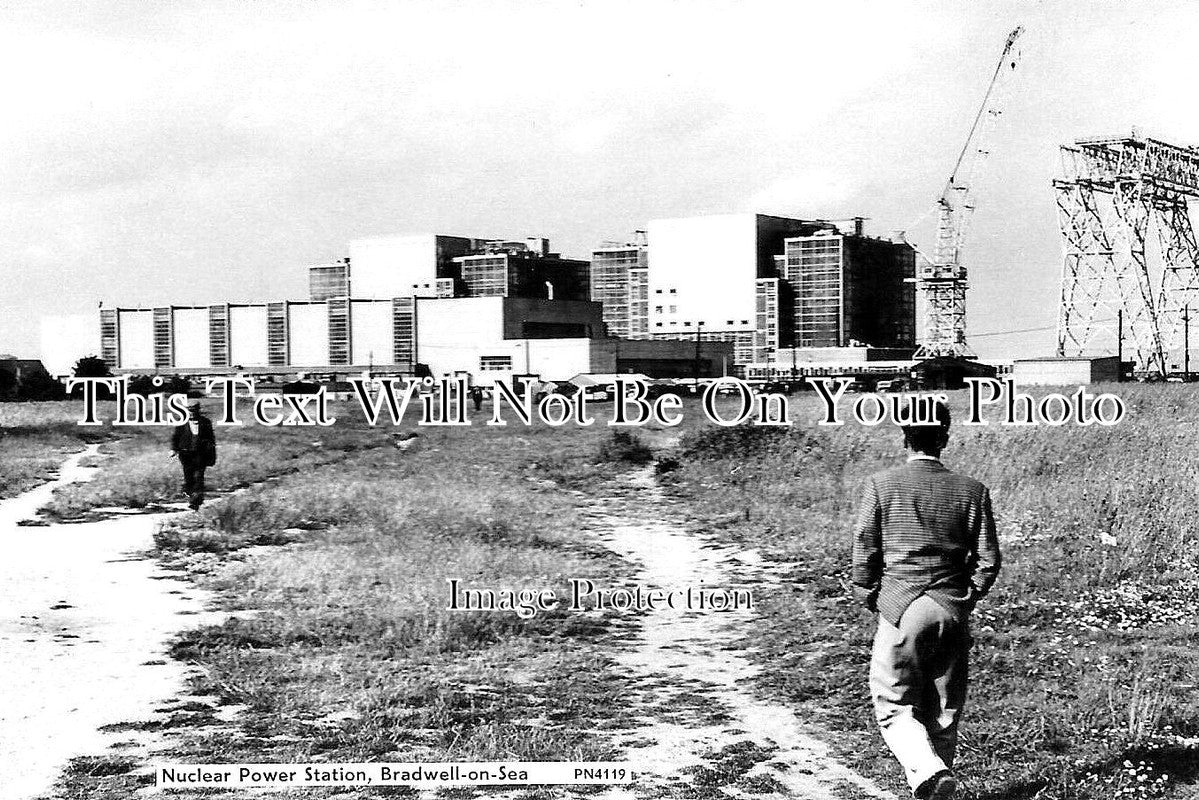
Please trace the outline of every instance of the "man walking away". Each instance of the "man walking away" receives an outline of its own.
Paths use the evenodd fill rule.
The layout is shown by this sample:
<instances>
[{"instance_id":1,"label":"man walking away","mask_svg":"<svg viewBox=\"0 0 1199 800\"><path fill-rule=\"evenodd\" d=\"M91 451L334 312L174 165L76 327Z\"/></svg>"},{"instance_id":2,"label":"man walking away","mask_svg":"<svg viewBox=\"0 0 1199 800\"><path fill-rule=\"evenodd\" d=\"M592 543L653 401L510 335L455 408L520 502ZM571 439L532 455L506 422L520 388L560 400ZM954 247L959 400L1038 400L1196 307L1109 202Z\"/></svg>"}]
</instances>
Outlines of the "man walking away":
<instances>
[{"instance_id":1,"label":"man walking away","mask_svg":"<svg viewBox=\"0 0 1199 800\"><path fill-rule=\"evenodd\" d=\"M958 784L952 772L959 719L966 695L968 654L971 643L967 620L977 601L991 589L1001 564L989 492L981 482L949 471L939 459L948 439L950 412L943 402L935 403L935 424L904 426L908 462L869 478L854 531L852 582L863 590L866 607L878 613L869 677L874 710L883 739L898 760L916 799L946 800L955 794Z\"/></svg>"},{"instance_id":2,"label":"man walking away","mask_svg":"<svg viewBox=\"0 0 1199 800\"><path fill-rule=\"evenodd\" d=\"M188 404L189 419L174 429L171 442L171 450L178 456L183 472L183 492L188 495L190 508L197 510L204 501L205 487L204 481L206 468L216 463L216 448L213 427L210 419L202 413L200 399L191 399Z\"/></svg>"}]
</instances>

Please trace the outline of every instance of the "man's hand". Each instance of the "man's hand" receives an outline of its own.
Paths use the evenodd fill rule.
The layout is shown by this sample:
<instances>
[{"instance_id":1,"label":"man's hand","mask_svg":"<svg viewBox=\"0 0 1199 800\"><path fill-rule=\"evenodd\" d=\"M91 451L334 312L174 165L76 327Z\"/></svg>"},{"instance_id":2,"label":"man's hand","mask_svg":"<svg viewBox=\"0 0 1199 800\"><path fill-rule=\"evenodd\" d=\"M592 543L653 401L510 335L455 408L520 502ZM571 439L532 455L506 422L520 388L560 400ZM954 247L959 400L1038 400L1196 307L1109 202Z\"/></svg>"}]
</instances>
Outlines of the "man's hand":
<instances>
[{"instance_id":1,"label":"man's hand","mask_svg":"<svg viewBox=\"0 0 1199 800\"><path fill-rule=\"evenodd\" d=\"M877 613L877 599L879 590L877 586L869 589L854 585L854 592L855 599L872 613Z\"/></svg>"}]
</instances>

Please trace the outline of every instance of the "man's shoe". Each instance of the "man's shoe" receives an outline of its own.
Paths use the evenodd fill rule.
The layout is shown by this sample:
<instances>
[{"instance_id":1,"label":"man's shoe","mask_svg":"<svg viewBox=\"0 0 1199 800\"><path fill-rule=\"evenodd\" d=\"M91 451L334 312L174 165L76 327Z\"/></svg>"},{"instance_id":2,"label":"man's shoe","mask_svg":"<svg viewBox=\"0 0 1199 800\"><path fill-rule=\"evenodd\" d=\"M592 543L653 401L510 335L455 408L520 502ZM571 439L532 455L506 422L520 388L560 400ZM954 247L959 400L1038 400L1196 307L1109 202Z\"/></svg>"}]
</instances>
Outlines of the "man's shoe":
<instances>
[{"instance_id":1,"label":"man's shoe","mask_svg":"<svg viewBox=\"0 0 1199 800\"><path fill-rule=\"evenodd\" d=\"M956 795L958 787L957 779L948 771L943 771L933 776L919 786L914 793L917 800L949 800Z\"/></svg>"}]
</instances>

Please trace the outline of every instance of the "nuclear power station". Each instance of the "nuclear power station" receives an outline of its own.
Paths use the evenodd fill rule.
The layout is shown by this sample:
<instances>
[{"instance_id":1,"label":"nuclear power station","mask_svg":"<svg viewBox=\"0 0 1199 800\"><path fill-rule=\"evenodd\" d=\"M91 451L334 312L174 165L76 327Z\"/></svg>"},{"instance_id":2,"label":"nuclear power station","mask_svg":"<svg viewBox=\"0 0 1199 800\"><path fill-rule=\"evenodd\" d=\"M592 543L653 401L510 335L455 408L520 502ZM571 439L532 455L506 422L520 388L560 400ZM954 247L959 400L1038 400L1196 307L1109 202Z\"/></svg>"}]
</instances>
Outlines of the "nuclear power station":
<instances>
[{"instance_id":1,"label":"nuclear power station","mask_svg":"<svg viewBox=\"0 0 1199 800\"><path fill-rule=\"evenodd\" d=\"M224 371L275 376L301 371L336 379L360 372L510 378L530 374L557 381L579 373L637 372L657 379L733 375L760 381L793 380L807 375L904 376L921 363L951 364L961 374L987 374L968 342L967 305L970 221L984 195L986 166L998 150L994 143L1018 75L1022 27L1006 36L979 105L936 204L938 229L927 253L901 235L867 235L864 216L835 221L746 212L651 220L626 240L603 242L584 261L551 252L548 238L495 239L422 233L354 240L346 257L308 268L309 297L246 303L214 301L201 305L103 306L97 322L96 351L117 372L152 372L200 376ZM1190 310L1199 303L1199 254L1187 204L1199 195L1199 151L1134 133L1128 136L1085 138L1061 148L1061 171L1052 180L1062 247L1055 349L1040 358L1017 361L1012 370L1029 381L1050 383L1076 375L1190 377Z\"/></svg>"}]
</instances>

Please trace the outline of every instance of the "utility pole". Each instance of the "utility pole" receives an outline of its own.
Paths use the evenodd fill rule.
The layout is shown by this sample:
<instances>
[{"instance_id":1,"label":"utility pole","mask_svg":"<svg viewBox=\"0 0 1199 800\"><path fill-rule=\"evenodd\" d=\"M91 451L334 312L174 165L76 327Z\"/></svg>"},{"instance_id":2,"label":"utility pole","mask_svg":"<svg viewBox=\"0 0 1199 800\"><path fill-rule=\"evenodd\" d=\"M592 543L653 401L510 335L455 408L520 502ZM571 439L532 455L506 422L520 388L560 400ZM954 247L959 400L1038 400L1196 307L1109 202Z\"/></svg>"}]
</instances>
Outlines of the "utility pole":
<instances>
[{"instance_id":1,"label":"utility pole","mask_svg":"<svg viewBox=\"0 0 1199 800\"><path fill-rule=\"evenodd\" d=\"M698 384L700 373L700 363L701 343L700 332L703 322L697 322L696 327L696 341L694 367L694 384L696 393L698 393Z\"/></svg>"},{"instance_id":2,"label":"utility pole","mask_svg":"<svg viewBox=\"0 0 1199 800\"><path fill-rule=\"evenodd\" d=\"M1183 323L1184 321L1184 382L1190 382L1189 355L1189 305L1184 307Z\"/></svg>"},{"instance_id":3,"label":"utility pole","mask_svg":"<svg viewBox=\"0 0 1199 800\"><path fill-rule=\"evenodd\" d=\"M1117 351L1119 376L1118 380L1122 381L1124 376L1123 369L1123 309L1117 311Z\"/></svg>"}]
</instances>

